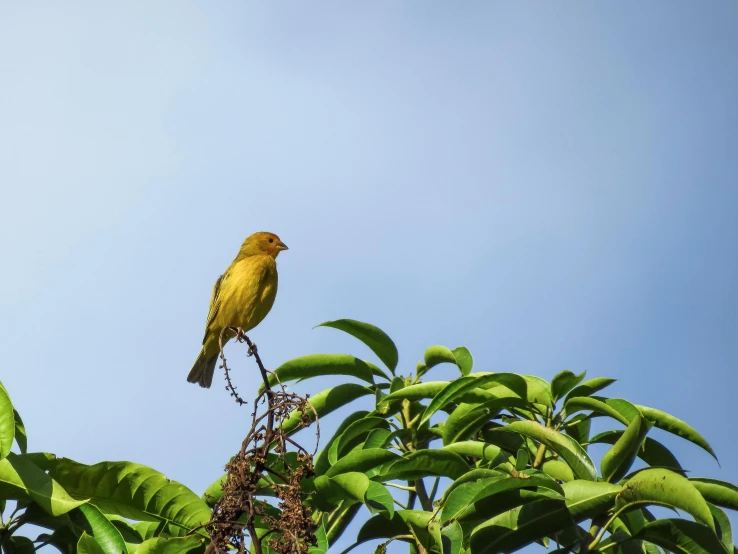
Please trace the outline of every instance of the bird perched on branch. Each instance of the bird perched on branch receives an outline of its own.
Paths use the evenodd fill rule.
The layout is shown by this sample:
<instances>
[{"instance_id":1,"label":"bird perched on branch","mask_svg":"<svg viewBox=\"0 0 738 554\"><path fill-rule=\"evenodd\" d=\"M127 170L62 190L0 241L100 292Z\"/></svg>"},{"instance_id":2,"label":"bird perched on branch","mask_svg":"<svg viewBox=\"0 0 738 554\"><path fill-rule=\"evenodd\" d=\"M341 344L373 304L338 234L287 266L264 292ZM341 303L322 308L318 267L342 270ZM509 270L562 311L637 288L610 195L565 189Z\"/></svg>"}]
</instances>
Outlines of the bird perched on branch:
<instances>
[{"instance_id":1,"label":"bird perched on branch","mask_svg":"<svg viewBox=\"0 0 738 554\"><path fill-rule=\"evenodd\" d=\"M235 327L245 333L257 326L265 317L272 307L277 293L278 281L276 258L281 251L289 249L276 234L265 232L257 232L248 237L243 243L237 256L225 272L216 282L212 292L204 339L202 348L186 380L207 388L211 386L215 367L220 351L220 338L222 330L227 327ZM224 344L236 335L229 330L222 334Z\"/></svg>"}]
</instances>

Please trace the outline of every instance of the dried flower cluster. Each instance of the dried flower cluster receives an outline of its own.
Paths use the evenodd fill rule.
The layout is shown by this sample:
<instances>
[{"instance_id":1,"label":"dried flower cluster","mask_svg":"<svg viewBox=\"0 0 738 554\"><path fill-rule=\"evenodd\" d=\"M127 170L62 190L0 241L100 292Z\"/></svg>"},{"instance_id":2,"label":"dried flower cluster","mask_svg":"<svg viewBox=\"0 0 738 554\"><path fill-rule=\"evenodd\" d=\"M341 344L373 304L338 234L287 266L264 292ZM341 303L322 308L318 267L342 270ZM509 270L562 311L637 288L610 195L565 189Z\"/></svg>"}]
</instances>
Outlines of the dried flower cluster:
<instances>
[{"instance_id":1,"label":"dried flower cluster","mask_svg":"<svg viewBox=\"0 0 738 554\"><path fill-rule=\"evenodd\" d=\"M309 547L316 544L315 525L311 517L311 510L304 502L305 494L301 489L302 480L313 476L313 458L318 445L311 454L289 437L282 425L293 412L300 417L300 423L292 432L310 425L317 417L306 397L287 392L277 379L278 389L272 389L268 374L276 376L264 367L255 345L241 331L235 330L238 341L248 344L249 355L255 358L264 382L264 389L255 399L251 426L238 453L225 467L227 473L222 495L215 504L210 522L206 527L212 539L206 553L224 552L231 547L238 553L246 553L248 549L247 537L251 541L255 554L263 554L265 544L272 551L281 554L307 554ZM231 380L230 371L221 347L222 366L226 375L227 388L239 404L245 403L236 392ZM262 497L274 497L279 501L275 507Z\"/></svg>"}]
</instances>

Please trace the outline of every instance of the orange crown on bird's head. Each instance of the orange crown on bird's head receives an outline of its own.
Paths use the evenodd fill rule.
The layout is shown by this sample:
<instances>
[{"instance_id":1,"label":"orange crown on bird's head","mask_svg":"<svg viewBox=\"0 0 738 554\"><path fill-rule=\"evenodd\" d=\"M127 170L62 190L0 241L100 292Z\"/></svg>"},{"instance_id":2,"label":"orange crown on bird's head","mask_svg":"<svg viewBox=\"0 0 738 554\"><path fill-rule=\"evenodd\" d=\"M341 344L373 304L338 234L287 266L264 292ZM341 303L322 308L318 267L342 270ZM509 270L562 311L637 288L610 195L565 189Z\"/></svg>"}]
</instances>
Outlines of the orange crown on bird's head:
<instances>
[{"instance_id":1,"label":"orange crown on bird's head","mask_svg":"<svg viewBox=\"0 0 738 554\"><path fill-rule=\"evenodd\" d=\"M239 257L245 256L262 255L269 255L276 259L277 255L284 250L288 250L288 248L276 234L268 232L258 232L249 236L243 243L239 253Z\"/></svg>"}]
</instances>

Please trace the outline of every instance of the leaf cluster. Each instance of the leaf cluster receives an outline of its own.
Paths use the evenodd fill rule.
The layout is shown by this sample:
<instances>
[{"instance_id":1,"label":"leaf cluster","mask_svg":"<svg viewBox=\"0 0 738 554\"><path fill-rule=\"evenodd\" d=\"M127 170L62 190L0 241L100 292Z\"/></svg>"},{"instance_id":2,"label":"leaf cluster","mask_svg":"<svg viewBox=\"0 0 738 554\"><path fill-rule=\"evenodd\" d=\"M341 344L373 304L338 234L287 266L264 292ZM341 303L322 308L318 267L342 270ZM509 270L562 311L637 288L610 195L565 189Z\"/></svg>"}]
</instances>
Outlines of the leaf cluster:
<instances>
[{"instance_id":1,"label":"leaf cluster","mask_svg":"<svg viewBox=\"0 0 738 554\"><path fill-rule=\"evenodd\" d=\"M411 552L449 554L491 554L514 551L533 543L561 552L618 554L672 552L695 554L735 553L730 525L724 509L738 509L738 488L723 481L686 476L676 456L651 434L655 427L716 455L705 439L692 426L660 410L602 394L615 380L562 371L549 382L532 375L473 371L473 359L467 347L430 346L412 374L398 374L398 350L387 334L370 324L341 319L322 325L345 331L368 345L387 368L344 355L313 355L289 361L274 372L281 381L304 380L329 374L355 378L364 384L345 383L315 395L309 402L320 417L367 394L375 398L373 411L357 411L346 418L318 454L309 502L325 531L328 544L334 544L363 506L372 514L359 531L352 548L372 542L381 554L393 540L407 542ZM425 380L439 363L456 366L459 376L449 381ZM687 517L657 518L651 510L654 505L672 508ZM588 453L591 444L607 445L607 452L597 461ZM591 432L593 420L608 430L595 434Z\"/></svg>"},{"instance_id":2,"label":"leaf cluster","mask_svg":"<svg viewBox=\"0 0 738 554\"><path fill-rule=\"evenodd\" d=\"M92 465L86 465L48 453L28 453L25 427L5 388L0 384L0 526L0 545L5 554L27 554L49 545L64 553L105 554L163 554L202 551L209 537L202 527L210 520L211 510L205 501L183 485L146 466L130 462L104 462ZM32 539L29 535L39 527L41 531Z\"/></svg>"}]
</instances>

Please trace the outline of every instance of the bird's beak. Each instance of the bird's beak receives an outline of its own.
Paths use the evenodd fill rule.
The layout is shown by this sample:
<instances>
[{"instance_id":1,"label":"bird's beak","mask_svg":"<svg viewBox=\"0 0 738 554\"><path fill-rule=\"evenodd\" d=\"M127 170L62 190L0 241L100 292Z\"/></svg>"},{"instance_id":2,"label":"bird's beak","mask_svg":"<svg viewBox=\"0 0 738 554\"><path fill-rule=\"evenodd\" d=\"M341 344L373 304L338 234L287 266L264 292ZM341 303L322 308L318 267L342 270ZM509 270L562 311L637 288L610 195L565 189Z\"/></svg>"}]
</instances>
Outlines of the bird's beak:
<instances>
[{"instance_id":1,"label":"bird's beak","mask_svg":"<svg viewBox=\"0 0 738 554\"><path fill-rule=\"evenodd\" d=\"M283 250L288 250L288 249L287 245L280 241L279 241L276 246L280 251Z\"/></svg>"}]
</instances>

